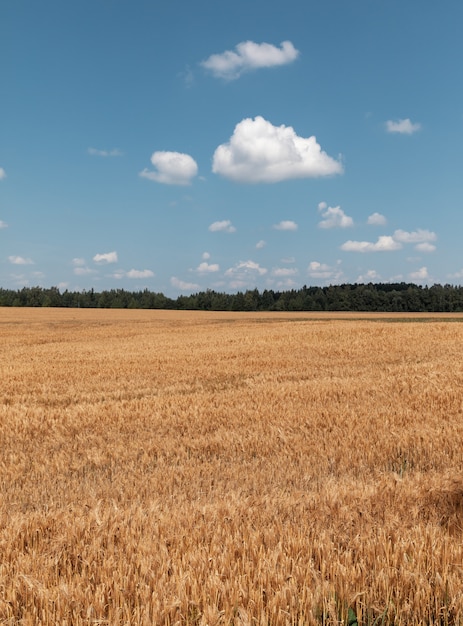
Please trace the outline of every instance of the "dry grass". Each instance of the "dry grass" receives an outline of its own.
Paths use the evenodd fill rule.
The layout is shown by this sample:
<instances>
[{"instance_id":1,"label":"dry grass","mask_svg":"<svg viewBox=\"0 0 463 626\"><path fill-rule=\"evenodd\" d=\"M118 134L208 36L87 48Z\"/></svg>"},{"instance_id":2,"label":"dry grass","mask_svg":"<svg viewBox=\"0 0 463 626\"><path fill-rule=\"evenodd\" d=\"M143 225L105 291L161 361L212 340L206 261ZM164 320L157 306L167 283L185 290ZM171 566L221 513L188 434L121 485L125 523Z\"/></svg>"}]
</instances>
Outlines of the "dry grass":
<instances>
[{"instance_id":1,"label":"dry grass","mask_svg":"<svg viewBox=\"0 0 463 626\"><path fill-rule=\"evenodd\" d=\"M0 309L0 624L47 625L295 625L354 623L363 624L463 624L463 393L463 324L439 320L391 324L387 321L300 315L117 311Z\"/></svg>"}]
</instances>

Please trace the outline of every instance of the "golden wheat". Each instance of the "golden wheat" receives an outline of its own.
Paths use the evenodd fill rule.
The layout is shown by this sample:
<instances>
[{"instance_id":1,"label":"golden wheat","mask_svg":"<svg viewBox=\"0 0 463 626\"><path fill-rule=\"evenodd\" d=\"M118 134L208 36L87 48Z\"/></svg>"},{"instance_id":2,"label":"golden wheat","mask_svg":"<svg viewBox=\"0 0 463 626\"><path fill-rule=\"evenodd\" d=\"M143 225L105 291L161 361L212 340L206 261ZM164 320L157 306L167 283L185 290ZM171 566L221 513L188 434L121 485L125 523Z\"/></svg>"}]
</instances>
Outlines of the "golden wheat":
<instances>
[{"instance_id":1,"label":"golden wheat","mask_svg":"<svg viewBox=\"0 0 463 626\"><path fill-rule=\"evenodd\" d=\"M299 625L346 623L355 616L359 624L463 624L463 418L463 325L455 317L342 315L209 313L137 311L0 309L0 624L45 625Z\"/></svg>"}]
</instances>

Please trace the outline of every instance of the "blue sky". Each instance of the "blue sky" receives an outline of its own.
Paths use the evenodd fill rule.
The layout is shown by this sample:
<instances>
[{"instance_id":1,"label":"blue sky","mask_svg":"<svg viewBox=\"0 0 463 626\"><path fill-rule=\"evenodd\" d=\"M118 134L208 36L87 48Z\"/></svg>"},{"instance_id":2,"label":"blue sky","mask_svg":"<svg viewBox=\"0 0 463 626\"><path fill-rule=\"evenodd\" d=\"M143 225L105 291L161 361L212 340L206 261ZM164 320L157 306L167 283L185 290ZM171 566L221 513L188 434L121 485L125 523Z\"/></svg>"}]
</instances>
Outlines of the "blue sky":
<instances>
[{"instance_id":1,"label":"blue sky","mask_svg":"<svg viewBox=\"0 0 463 626\"><path fill-rule=\"evenodd\" d=\"M462 225L463 53L463 3L455 0L292 0L285 1L147 0L4 0L0 25L0 287L9 288L38 285L63 289L148 289L172 296L207 289L229 292L251 288L276 290L337 283L408 281L420 284L463 283Z\"/></svg>"}]
</instances>

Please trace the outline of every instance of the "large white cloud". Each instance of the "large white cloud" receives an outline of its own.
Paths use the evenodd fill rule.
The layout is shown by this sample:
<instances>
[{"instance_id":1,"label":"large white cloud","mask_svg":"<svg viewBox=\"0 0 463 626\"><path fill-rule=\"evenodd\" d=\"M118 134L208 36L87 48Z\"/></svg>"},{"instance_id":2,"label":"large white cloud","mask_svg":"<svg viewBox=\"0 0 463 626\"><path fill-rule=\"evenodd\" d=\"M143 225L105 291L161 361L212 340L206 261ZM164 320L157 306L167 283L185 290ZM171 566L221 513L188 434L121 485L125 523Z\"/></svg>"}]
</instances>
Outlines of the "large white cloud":
<instances>
[{"instance_id":1,"label":"large white cloud","mask_svg":"<svg viewBox=\"0 0 463 626\"><path fill-rule=\"evenodd\" d=\"M252 41L246 41L240 43L235 47L235 51L228 50L219 54L214 54L200 64L209 71L216 77L228 80L236 79L244 72L260 68L266 68L284 65L292 62L298 57L299 53L290 41L283 41L280 48L271 44L263 42L259 44Z\"/></svg>"},{"instance_id":2,"label":"large white cloud","mask_svg":"<svg viewBox=\"0 0 463 626\"><path fill-rule=\"evenodd\" d=\"M342 164L322 151L314 136L306 138L299 137L291 126L275 126L260 116L253 118L246 118L237 124L229 142L218 146L213 157L213 172L237 182L252 183L272 183L290 179L303 178L314 178L343 173Z\"/></svg>"},{"instance_id":3,"label":"large white cloud","mask_svg":"<svg viewBox=\"0 0 463 626\"><path fill-rule=\"evenodd\" d=\"M151 157L151 163L156 168L153 172L145 168L140 174L140 176L159 183L184 186L190 184L198 172L198 167L196 162L190 155L178 152L164 151L155 151Z\"/></svg>"},{"instance_id":4,"label":"large white cloud","mask_svg":"<svg viewBox=\"0 0 463 626\"><path fill-rule=\"evenodd\" d=\"M375 243L364 241L354 241L350 240L341 245L342 250L350 252L359 252L363 253L368 252L394 251L402 248L402 244L398 242L391 236L380 236Z\"/></svg>"},{"instance_id":5,"label":"large white cloud","mask_svg":"<svg viewBox=\"0 0 463 626\"><path fill-rule=\"evenodd\" d=\"M325 229L336 228L345 228L352 227L354 223L352 217L346 215L340 206L332 207L326 206L326 203L322 202L318 207L321 214L324 219L319 222L318 226Z\"/></svg>"},{"instance_id":6,"label":"large white cloud","mask_svg":"<svg viewBox=\"0 0 463 626\"><path fill-rule=\"evenodd\" d=\"M116 263L118 260L118 256L116 251L111 251L113 252L105 253L101 253L96 254L93 258L93 261L96 263L108 264L112 263Z\"/></svg>"},{"instance_id":7,"label":"large white cloud","mask_svg":"<svg viewBox=\"0 0 463 626\"><path fill-rule=\"evenodd\" d=\"M391 133L408 134L413 134L421 129L421 123L412 123L410 119L406 118L407 119L400 119L396 121L390 120L386 121L386 126L387 132Z\"/></svg>"}]
</instances>

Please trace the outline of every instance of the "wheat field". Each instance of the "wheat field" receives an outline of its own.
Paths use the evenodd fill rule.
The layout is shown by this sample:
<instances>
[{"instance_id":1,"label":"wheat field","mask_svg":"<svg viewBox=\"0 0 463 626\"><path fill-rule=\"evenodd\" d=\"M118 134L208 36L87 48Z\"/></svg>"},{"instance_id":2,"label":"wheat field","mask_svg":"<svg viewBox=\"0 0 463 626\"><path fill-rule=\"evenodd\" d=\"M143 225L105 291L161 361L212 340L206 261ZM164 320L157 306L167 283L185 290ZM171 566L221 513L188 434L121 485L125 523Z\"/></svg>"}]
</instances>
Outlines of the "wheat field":
<instances>
[{"instance_id":1,"label":"wheat field","mask_svg":"<svg viewBox=\"0 0 463 626\"><path fill-rule=\"evenodd\" d=\"M374 625L463 624L463 317L281 314L35 309L0 309L0 625L192 625L294 626L326 624Z\"/></svg>"}]
</instances>

